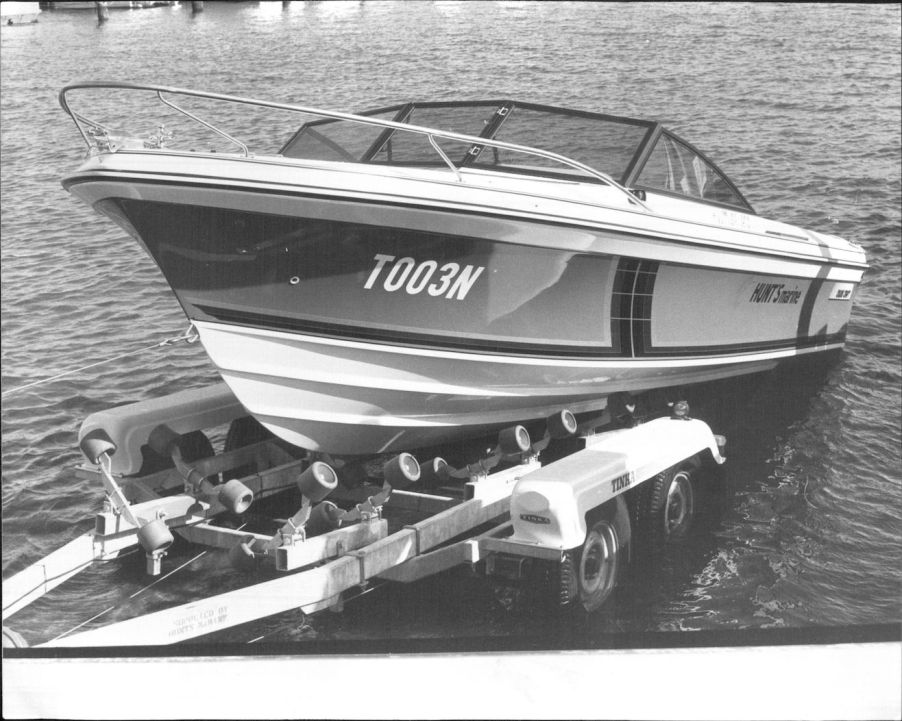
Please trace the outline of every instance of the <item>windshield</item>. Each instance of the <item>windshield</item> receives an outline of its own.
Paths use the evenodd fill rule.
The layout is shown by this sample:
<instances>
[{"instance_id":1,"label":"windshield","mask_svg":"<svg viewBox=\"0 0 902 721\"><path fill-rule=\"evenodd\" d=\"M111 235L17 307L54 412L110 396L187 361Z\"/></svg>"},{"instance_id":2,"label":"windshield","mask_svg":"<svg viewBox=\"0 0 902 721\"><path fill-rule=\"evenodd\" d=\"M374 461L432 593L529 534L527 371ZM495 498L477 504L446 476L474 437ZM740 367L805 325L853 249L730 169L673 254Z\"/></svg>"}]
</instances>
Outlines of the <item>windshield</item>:
<instances>
[{"instance_id":1,"label":"windshield","mask_svg":"<svg viewBox=\"0 0 902 721\"><path fill-rule=\"evenodd\" d=\"M750 211L751 207L723 173L696 151L667 132L661 134L636 181L637 186L654 190L660 190L701 200L738 207Z\"/></svg>"},{"instance_id":2,"label":"windshield","mask_svg":"<svg viewBox=\"0 0 902 721\"><path fill-rule=\"evenodd\" d=\"M731 181L699 151L651 121L504 100L454 102L412 103L364 112L358 115L535 148L569 158L605 174L627 188L636 185L646 189L755 213ZM442 167L446 162L431 144L428 135L348 120L318 120L303 125L280 152L287 157L361 163ZM511 149L433 136L435 142L454 166L579 180L585 182L602 182L598 176L553 159Z\"/></svg>"},{"instance_id":3,"label":"windshield","mask_svg":"<svg viewBox=\"0 0 902 721\"><path fill-rule=\"evenodd\" d=\"M507 101L480 101L461 103L429 103L411 104L362 113L367 116L506 142L556 153L580 162L623 182L656 124L651 122ZM305 123L281 151L282 156L354 162L406 165L442 165L443 161L431 146L427 136L341 120L328 120ZM581 180L594 180L593 176L549 159L514 151L436 138L442 149L456 166L489 167L493 170L546 175L579 175Z\"/></svg>"}]
</instances>

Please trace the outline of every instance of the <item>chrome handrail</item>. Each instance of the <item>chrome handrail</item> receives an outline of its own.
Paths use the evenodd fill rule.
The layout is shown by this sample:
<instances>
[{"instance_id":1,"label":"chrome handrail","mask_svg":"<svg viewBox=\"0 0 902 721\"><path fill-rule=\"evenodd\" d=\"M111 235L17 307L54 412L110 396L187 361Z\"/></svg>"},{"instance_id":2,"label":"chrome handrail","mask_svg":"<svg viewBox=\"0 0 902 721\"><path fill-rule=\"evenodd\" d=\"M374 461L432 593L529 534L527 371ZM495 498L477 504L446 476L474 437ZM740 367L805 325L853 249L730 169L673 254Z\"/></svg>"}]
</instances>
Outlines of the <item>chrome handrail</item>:
<instances>
[{"instance_id":1,"label":"chrome handrail","mask_svg":"<svg viewBox=\"0 0 902 721\"><path fill-rule=\"evenodd\" d=\"M162 94L162 91L157 91L157 98L164 104L192 119L233 143L242 148L245 158L250 155L247 145L209 123L201 118L178 106L174 103L165 99Z\"/></svg>"},{"instance_id":2,"label":"chrome handrail","mask_svg":"<svg viewBox=\"0 0 902 721\"><path fill-rule=\"evenodd\" d=\"M440 149L433 138L437 137L477 145L497 148L545 158L579 170L619 190L627 196L629 202L640 207L647 213L653 213L648 206L608 174L565 156L540 149L496 140L365 116L298 105L281 103L216 93L149 84L106 81L83 81L66 85L59 93L59 102L64 111L72 117L89 147L93 147L79 124L79 120L97 127L103 126L72 110L68 103L67 94L73 90L106 88L110 89L145 90L155 92L161 101L243 148L245 156L250 155L246 145L208 123L163 99L162 93L181 95L269 108L387 128L424 135L455 173L458 181L462 181L461 172Z\"/></svg>"}]
</instances>

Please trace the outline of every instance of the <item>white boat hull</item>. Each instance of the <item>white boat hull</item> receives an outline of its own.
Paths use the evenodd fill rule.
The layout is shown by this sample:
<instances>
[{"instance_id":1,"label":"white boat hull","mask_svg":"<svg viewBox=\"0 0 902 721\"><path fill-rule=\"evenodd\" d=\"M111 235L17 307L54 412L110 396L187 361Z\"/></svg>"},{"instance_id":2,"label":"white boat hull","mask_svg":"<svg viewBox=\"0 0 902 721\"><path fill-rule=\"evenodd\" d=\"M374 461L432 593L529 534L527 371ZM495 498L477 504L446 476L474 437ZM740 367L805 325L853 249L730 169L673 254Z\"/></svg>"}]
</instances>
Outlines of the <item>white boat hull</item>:
<instances>
[{"instance_id":1,"label":"white boat hull","mask_svg":"<svg viewBox=\"0 0 902 721\"><path fill-rule=\"evenodd\" d=\"M300 447L340 454L388 452L431 445L520 422L543 419L565 407L577 414L604 410L609 394L619 391L637 391L716 380L772 369L783 359L817 351L813 349L773 351L717 359L568 361L419 349L333 339L196 321L202 343L227 384L245 407L276 435Z\"/></svg>"},{"instance_id":2,"label":"white boat hull","mask_svg":"<svg viewBox=\"0 0 902 721\"><path fill-rule=\"evenodd\" d=\"M648 199L661 213L641 213L610 189L474 172L458 183L433 170L306 163L301 169L281 159L177 156L178 174L165 154L111 153L90 160L64 183L72 192L121 224L144 245L163 270L214 363L241 403L276 435L300 447L339 454L360 454L416 448L548 416L566 407L576 414L604 409L609 394L703 382L767 370L786 358L842 348L854 291L865 267L862 250L840 240L743 214L667 198Z\"/></svg>"}]
</instances>

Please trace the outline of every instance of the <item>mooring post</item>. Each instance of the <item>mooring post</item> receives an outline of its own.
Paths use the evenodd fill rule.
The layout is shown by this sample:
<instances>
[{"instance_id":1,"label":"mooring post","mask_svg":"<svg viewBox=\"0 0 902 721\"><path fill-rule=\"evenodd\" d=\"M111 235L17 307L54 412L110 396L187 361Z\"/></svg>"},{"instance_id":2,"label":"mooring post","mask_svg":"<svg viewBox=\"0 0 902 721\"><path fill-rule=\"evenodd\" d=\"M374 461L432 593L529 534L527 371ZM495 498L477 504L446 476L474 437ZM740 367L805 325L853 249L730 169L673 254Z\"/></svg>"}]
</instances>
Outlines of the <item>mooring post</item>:
<instances>
[{"instance_id":1,"label":"mooring post","mask_svg":"<svg viewBox=\"0 0 902 721\"><path fill-rule=\"evenodd\" d=\"M195 0L191 2L192 10L192 14L196 14L204 11L204 2L201 0Z\"/></svg>"},{"instance_id":2,"label":"mooring post","mask_svg":"<svg viewBox=\"0 0 902 721\"><path fill-rule=\"evenodd\" d=\"M96 11L97 15L98 23L103 23L108 20L109 16L109 11L106 2L95 2Z\"/></svg>"}]
</instances>

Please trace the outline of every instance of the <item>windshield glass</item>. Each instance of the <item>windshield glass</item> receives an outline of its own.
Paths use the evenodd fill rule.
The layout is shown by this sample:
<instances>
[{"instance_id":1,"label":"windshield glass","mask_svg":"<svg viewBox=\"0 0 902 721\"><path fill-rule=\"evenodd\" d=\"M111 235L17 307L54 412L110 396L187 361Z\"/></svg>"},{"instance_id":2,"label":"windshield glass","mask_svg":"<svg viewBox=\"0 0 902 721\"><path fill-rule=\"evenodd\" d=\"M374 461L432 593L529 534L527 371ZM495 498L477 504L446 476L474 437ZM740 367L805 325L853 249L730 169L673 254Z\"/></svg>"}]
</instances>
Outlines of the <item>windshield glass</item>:
<instances>
[{"instance_id":1,"label":"windshield glass","mask_svg":"<svg viewBox=\"0 0 902 721\"><path fill-rule=\"evenodd\" d=\"M413 103L368 111L360 115L543 150L571 159L602 173L624 186L634 185L755 213L751 207L725 175L705 156L652 121L501 100L457 102ZM443 167L445 162L426 135L351 121L329 119L310 122L301 127L281 151L282 156L346 162ZM595 175L553 159L520 151L432 136L450 162L459 167L563 178L589 182L604 182Z\"/></svg>"},{"instance_id":2,"label":"windshield glass","mask_svg":"<svg viewBox=\"0 0 902 721\"><path fill-rule=\"evenodd\" d=\"M652 189L658 189L696 199L735 206L747 210L752 210L747 202L719 170L687 145L667 133L663 133L657 141L635 184Z\"/></svg>"},{"instance_id":3,"label":"windshield glass","mask_svg":"<svg viewBox=\"0 0 902 721\"><path fill-rule=\"evenodd\" d=\"M653 129L654 123L535 105L518 104L508 101L481 101L461 103L433 103L413 104L363 113L372 117L473 136L489 138L563 155L609 175L620 183L625 179L639 150ZM281 151L282 156L339 161L416 165L442 165L444 161L431 146L427 136L341 120L319 120L304 125ZM594 180L592 176L554 160L526 153L437 138L438 144L456 166L490 167L495 170L546 175L579 175L581 180Z\"/></svg>"},{"instance_id":4,"label":"windshield glass","mask_svg":"<svg viewBox=\"0 0 902 721\"><path fill-rule=\"evenodd\" d=\"M287 157L352 162L359 162L362 158L385 131L383 127L363 124L356 122L332 120L322 120L305 124L285 146L281 151L281 155ZM400 109L396 107L387 110L361 114L375 118L392 121Z\"/></svg>"},{"instance_id":5,"label":"windshield glass","mask_svg":"<svg viewBox=\"0 0 902 721\"><path fill-rule=\"evenodd\" d=\"M538 148L565 156L609 175L619 182L623 181L638 150L650 129L649 124L636 121L600 117L587 114L519 106L514 106L494 134L494 139L514 144ZM476 159L475 165L491 166L495 169L537 170L544 167L558 172L577 172L553 160L486 146Z\"/></svg>"},{"instance_id":6,"label":"windshield glass","mask_svg":"<svg viewBox=\"0 0 902 721\"><path fill-rule=\"evenodd\" d=\"M413 107L403 115L403 122L414 125L474 136L480 136L486 128L498 107L496 103L489 104L469 104L465 105ZM406 164L443 164L442 160L431 146L426 135L394 131L385 141L376 153L366 160L370 162ZM452 161L459 165L463 160L471 144L437 138L437 140Z\"/></svg>"}]
</instances>

